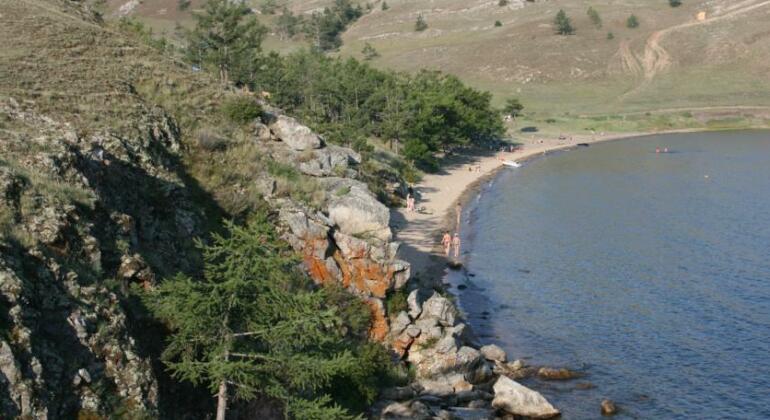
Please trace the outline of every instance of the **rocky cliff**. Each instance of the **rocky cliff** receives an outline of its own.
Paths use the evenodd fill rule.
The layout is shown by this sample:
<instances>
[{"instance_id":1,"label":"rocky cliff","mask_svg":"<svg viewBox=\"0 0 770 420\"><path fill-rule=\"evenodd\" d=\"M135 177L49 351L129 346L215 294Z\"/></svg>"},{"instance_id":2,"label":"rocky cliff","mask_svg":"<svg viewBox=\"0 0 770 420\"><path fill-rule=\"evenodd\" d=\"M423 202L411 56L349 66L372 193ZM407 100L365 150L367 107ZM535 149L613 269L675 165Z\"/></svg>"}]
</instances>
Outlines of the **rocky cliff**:
<instances>
[{"instance_id":1,"label":"rocky cliff","mask_svg":"<svg viewBox=\"0 0 770 420\"><path fill-rule=\"evenodd\" d=\"M1 417L56 418L144 415L167 418L196 418L197 408L210 409L208 396L169 379L158 360L164 332L145 312L131 290L152 287L169 274L199 271L200 259L192 239L204 238L226 218L246 217L256 206L269 206L284 237L302 257L302 265L318 284L339 283L365 301L372 310L371 338L393 349L394 357L415 367L418 381L411 387L386 391L376 415L412 418L437 414L435 407L451 403L476 416L494 412L490 402L500 368L471 343L453 302L439 292L411 284L409 263L397 258L399 244L392 241L388 210L361 180L361 156L348 148L332 145L292 117L244 93L229 92L216 83L103 24L80 3L67 0L31 1L0 4L0 38L13 48L4 47L0 68L0 409ZM261 105L263 115L240 127L223 120L217 109L228 97L245 95ZM397 290L410 291L407 310L387 314L386 299Z\"/></svg>"}]
</instances>

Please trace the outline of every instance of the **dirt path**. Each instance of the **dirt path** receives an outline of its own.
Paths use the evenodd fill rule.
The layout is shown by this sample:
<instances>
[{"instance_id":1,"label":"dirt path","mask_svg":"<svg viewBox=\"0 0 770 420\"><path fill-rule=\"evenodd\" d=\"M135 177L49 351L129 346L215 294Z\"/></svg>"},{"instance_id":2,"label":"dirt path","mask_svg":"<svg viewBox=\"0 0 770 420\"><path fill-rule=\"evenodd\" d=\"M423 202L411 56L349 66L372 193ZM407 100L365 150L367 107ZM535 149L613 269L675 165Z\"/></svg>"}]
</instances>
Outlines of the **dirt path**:
<instances>
[{"instance_id":1,"label":"dirt path","mask_svg":"<svg viewBox=\"0 0 770 420\"><path fill-rule=\"evenodd\" d=\"M653 32L647 40L643 54L639 59L643 72L644 77L640 85L626 93L622 97L633 94L645 87L660 73L666 70L671 66L673 61L671 56L661 43L664 38L673 32L692 27L711 24L717 22L750 12L761 7L770 6L770 0L745 0L737 3L717 6L714 14L701 21L691 21ZM628 45L621 42L619 53L628 60L628 52L623 51L628 49Z\"/></svg>"}]
</instances>

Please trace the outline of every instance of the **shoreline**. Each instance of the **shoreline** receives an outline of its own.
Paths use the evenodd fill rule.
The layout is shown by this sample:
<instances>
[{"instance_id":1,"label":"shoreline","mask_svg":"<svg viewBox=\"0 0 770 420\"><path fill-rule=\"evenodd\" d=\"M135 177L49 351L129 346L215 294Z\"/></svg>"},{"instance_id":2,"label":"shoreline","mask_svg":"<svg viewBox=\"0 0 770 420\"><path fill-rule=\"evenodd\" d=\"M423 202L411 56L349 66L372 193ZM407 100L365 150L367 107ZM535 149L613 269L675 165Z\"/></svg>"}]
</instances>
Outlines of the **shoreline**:
<instances>
[{"instance_id":1,"label":"shoreline","mask_svg":"<svg viewBox=\"0 0 770 420\"><path fill-rule=\"evenodd\" d=\"M650 137L657 135L723 131L729 130L678 129L653 132L614 133L603 135L578 135L563 139L544 137L537 139L522 139L521 149L514 152L494 152L490 155L460 155L452 159L438 174L426 174L422 180L413 187L417 193L418 200L416 204L418 208L424 207L427 211L408 213L405 208L391 208L391 227L394 233L394 240L403 244L398 256L411 264L413 276L427 284L440 284L445 274L446 260L442 254L439 242L443 231L453 231L458 230L454 208L459 203L464 211L467 203L477 194L481 185L497 175L499 170L506 168L498 158L502 153L503 159L524 162L550 153L570 150L582 143L592 144L636 138ZM469 166L473 167L480 166L481 171L468 171Z\"/></svg>"}]
</instances>

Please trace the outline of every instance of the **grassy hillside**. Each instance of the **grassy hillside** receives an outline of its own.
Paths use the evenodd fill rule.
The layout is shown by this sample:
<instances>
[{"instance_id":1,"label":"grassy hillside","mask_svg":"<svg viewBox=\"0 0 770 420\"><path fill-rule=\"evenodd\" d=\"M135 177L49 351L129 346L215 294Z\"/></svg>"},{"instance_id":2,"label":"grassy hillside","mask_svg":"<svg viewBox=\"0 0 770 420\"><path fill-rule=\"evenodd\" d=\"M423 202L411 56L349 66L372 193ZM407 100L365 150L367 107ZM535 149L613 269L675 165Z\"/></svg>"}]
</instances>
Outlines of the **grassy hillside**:
<instances>
[{"instance_id":1,"label":"grassy hillside","mask_svg":"<svg viewBox=\"0 0 770 420\"><path fill-rule=\"evenodd\" d=\"M473 86L493 92L499 105L508 97L519 97L526 105L526 119L519 123L538 125L542 131L586 131L641 131L671 128L723 128L767 125L770 118L770 86L765 75L770 74L770 35L766 23L770 17L770 0L688 0L674 9L664 0L612 0L581 2L558 0L529 2L512 0L504 7L494 0L449 0L419 1L389 0L387 10L382 10L380 1L372 3L372 9L345 31L340 55L363 58L362 49L368 42L381 55L372 62L375 66L407 71L425 68L442 70L456 75ZM190 12L203 0L194 0L187 12L178 12L175 0L142 3L131 12L161 29L188 22ZM296 14L309 13L333 2L325 0L291 0L277 3L286 5ZM559 8L566 11L577 31L572 36L556 36L553 20ZM301 39L284 41L272 36L266 43L268 48L287 51L306 45ZM585 13L590 5L599 13L603 24L598 28ZM428 22L428 29L417 33L413 27L419 14ZM128 0L108 0L112 16ZM625 21L633 13L641 24L636 28L628 28ZM262 21L270 25L275 16L262 16ZM251 2L257 10L262 1L255 0ZM702 12L706 20L697 19Z\"/></svg>"}]
</instances>

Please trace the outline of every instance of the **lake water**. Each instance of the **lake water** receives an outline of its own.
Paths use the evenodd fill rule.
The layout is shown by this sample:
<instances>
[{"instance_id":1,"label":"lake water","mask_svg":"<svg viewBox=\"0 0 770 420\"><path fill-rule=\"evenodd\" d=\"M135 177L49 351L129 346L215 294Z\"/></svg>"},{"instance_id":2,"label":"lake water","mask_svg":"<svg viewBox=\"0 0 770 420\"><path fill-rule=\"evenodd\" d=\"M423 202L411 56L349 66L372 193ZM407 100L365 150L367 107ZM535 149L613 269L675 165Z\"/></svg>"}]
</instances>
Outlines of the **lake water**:
<instances>
[{"instance_id":1,"label":"lake water","mask_svg":"<svg viewBox=\"0 0 770 420\"><path fill-rule=\"evenodd\" d=\"M506 169L482 188L479 197L464 208L465 271L450 273L449 282L466 286L457 292L470 323L485 342L495 342L507 350L510 358L525 358L532 364L570 367L586 374L579 380L555 383L531 379L523 382L546 395L570 419L601 418L598 407L603 397L615 400L623 410L620 418L770 418L770 132L758 131L654 136L600 144L538 158L517 169ZM672 153L656 155L655 147L669 147ZM596 388L580 389L579 383L591 382Z\"/></svg>"}]
</instances>

